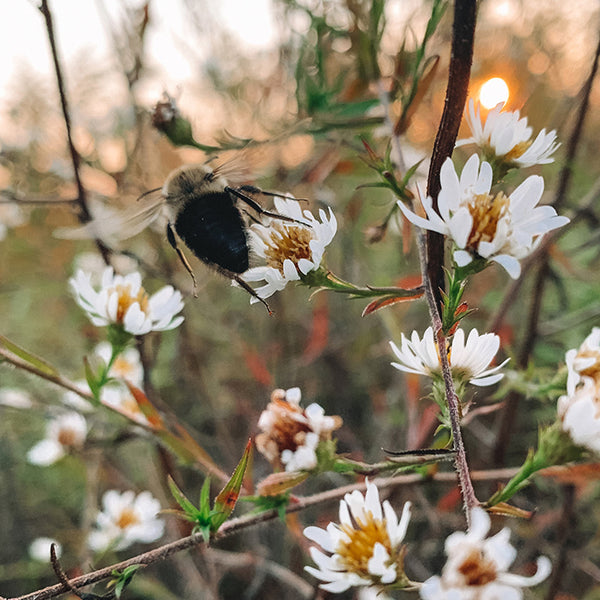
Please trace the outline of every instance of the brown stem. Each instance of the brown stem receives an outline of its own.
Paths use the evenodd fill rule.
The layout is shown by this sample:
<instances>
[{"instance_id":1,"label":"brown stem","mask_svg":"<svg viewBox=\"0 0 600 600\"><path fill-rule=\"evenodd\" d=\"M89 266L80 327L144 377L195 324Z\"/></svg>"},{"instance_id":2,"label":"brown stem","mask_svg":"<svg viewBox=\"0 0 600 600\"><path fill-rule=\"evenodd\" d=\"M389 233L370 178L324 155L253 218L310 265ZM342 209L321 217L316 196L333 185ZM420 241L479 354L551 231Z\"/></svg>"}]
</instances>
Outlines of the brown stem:
<instances>
[{"instance_id":1,"label":"brown stem","mask_svg":"<svg viewBox=\"0 0 600 600\"><path fill-rule=\"evenodd\" d=\"M433 199L433 206L437 211L437 200L441 187L439 174L444 161L452 155L467 97L472 62L477 6L476 0L455 0L451 55L444 108L434 145L427 182L427 195ZM427 272L431 283L437 306L441 305L441 292L444 288L444 236L438 233L429 231L427 237Z\"/></svg>"},{"instance_id":2,"label":"brown stem","mask_svg":"<svg viewBox=\"0 0 600 600\"><path fill-rule=\"evenodd\" d=\"M55 72L67 137L67 141L73 167L75 180L77 191L77 202L80 210L79 219L83 224L91 220L91 215L88 208L87 199L87 193L81 179L80 172L80 156L73 142L71 120L67 96L64 82L64 78L57 48L52 15L49 7L48 0L41 0L40 11L44 16ZM96 240L96 245L107 265L109 263L110 251L100 240Z\"/></svg>"},{"instance_id":3,"label":"brown stem","mask_svg":"<svg viewBox=\"0 0 600 600\"><path fill-rule=\"evenodd\" d=\"M107 579L112 576L113 571L121 571L132 565L149 565L163 560L176 553L204 543L202 534L194 534L123 561L70 580L70 585L78 589ZM364 491L367 484L359 483L327 491L306 497L296 497L286 509L286 514L295 513L316 505L338 500L346 494L356 490ZM253 514L229 520L221 528L214 537L218 540L258 524L279 518L278 511L271 510L257 515ZM417 484L425 480L417 473L373 480L379 489L392 488L403 485ZM64 584L57 584L19 597L1 600L47 600L69 591ZM512 468L486 471L476 471L471 474L474 480L487 480L510 479L519 469ZM456 482L456 476L452 471L433 474L429 479L442 482Z\"/></svg>"}]
</instances>

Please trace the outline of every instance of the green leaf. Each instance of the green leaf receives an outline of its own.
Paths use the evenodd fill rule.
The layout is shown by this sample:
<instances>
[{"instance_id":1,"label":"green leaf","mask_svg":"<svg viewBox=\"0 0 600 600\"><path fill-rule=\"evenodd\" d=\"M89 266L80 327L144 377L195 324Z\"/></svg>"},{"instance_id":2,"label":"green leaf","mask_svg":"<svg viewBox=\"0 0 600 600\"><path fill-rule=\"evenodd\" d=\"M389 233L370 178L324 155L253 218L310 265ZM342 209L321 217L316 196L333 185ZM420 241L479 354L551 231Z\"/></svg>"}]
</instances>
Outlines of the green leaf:
<instances>
[{"instance_id":1,"label":"green leaf","mask_svg":"<svg viewBox=\"0 0 600 600\"><path fill-rule=\"evenodd\" d=\"M168 485L172 495L176 501L182 509L186 515L195 517L199 511L193 504L185 495L177 485L174 481L170 475L168 477ZM209 480L207 478L203 487L203 490Z\"/></svg>"},{"instance_id":2,"label":"green leaf","mask_svg":"<svg viewBox=\"0 0 600 600\"><path fill-rule=\"evenodd\" d=\"M56 377L60 375L59 371L53 366L41 358L31 353L2 335L0 335L0 344L4 346L8 350L17 356L47 375Z\"/></svg>"},{"instance_id":3,"label":"green leaf","mask_svg":"<svg viewBox=\"0 0 600 600\"><path fill-rule=\"evenodd\" d=\"M247 466L252 450L252 443L250 439L247 444L243 455L230 479L216 498L212 513L211 528L213 532L218 530L220 526L224 523L232 512L237 502Z\"/></svg>"}]
</instances>

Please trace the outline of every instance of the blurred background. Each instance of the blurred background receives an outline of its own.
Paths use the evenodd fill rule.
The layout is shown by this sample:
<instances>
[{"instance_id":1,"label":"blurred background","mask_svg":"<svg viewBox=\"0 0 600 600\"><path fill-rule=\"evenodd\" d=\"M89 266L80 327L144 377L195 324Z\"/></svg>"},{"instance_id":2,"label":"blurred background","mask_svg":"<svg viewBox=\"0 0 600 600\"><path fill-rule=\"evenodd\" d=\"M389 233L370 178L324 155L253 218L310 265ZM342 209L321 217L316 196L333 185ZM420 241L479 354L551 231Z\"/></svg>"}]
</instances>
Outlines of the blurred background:
<instances>
[{"instance_id":1,"label":"blurred background","mask_svg":"<svg viewBox=\"0 0 600 600\"><path fill-rule=\"evenodd\" d=\"M169 172L181 164L205 161L212 153L227 157L239 139L273 140L251 156L257 185L310 199L311 209L331 206L339 222L338 234L326 252L326 265L339 276L360 285L413 285L419 280L416 250L409 229L394 217L383 237L381 226L395 202L389 191L357 187L377 178L366 165L362 137L382 156L387 146L377 82L392 92L392 113L399 117L431 10L428 0L388 0L374 35L370 2L357 0L170 1L56 0L50 3L72 119L74 142L82 160L81 176L92 211L133 205L142 192L161 186ZM139 347L146 367L145 392L185 426L225 472L232 472L274 388L301 387L304 406L318 401L328 414L343 416L337 449L359 460L380 461L383 451L431 446L436 422L426 382L394 371L388 341L428 326L424 303L403 303L361 318L366 302L292 286L271 298L272 319L261 305L250 305L248 295L195 259L192 264L200 283L198 298L191 297L191 282L160 230L149 229L114 249L111 260L117 269L139 269L150 292L170 282L186 296L185 321L178 330L145 336ZM72 381L84 380L83 360L106 335L88 322L71 297L67 281L77 267L100 269L101 259L94 242L57 239L56 228L77 225L76 189L44 19L35 2L20 0L0 5L0 237L0 333L50 362ZM44 436L46 419L66 403L63 390L2 364L0 389L23 392L31 408L0 404L0 596L16 596L55 582L49 566L30 559L28 545L39 536L52 536L64 545L63 566L71 576L115 561L117 556L91 557L84 541L102 494L106 489L150 489L165 508L172 503L165 485L166 473L174 474L191 499L196 499L205 475L195 467L183 467L151 438L114 414L92 415L86 448L46 468L27 463L27 451ZM501 77L508 91L507 109L521 110L535 130L556 129L562 145L553 164L528 170L545 176L548 202L553 200L567 145L598 40L598 4L587 0L482 0L479 9L471 88L474 99L486 81ZM195 550L141 572L126 593L131 598L311 598L313 581L301 571L309 559L301 527L335 518L335 503L244 532L218 544L214 551ZM577 346L600 320L598 202L580 206L599 178L600 86L595 84L563 213L580 218L552 251L552 271L545 290L529 376L537 382L554 378L567 349ZM520 545L520 572L526 572L539 552L566 557L559 590L526 592L532 597L600 599L597 472L574 479L542 478L517 496L519 506L537 512L532 521L509 522ZM523 394L508 425L501 409L471 420L465 432L472 469L520 465L536 437L537 423L555 419L555 398ZM391 493L394 506L411 499L416 507L408 539L407 572L415 579L426 578L443 564L443 541L450 530L463 527L458 490L453 485L428 482ZM502 269L489 268L468 288L467 301L477 310L464 326L487 330L493 322L515 370L524 339L534 283L529 276L515 297L504 299L510 281ZM416 175L422 186L443 106L450 49L452 11L450 6L427 45L426 57L439 56L439 64L416 106L401 143L409 166L425 158ZM151 124L151 111L167 92L193 128L194 140L219 151L177 146ZM474 393L475 406L494 406L527 377L515 373L498 389ZM322 475L298 489L303 495L351 482L340 475ZM565 534L563 498L575 489L577 505ZM255 482L272 471L268 463L257 454L252 468ZM186 527L170 518L166 540L188 534ZM495 490L495 483L477 484L482 499ZM453 156L462 165L470 150L461 148ZM144 547L118 554L123 559Z\"/></svg>"}]
</instances>

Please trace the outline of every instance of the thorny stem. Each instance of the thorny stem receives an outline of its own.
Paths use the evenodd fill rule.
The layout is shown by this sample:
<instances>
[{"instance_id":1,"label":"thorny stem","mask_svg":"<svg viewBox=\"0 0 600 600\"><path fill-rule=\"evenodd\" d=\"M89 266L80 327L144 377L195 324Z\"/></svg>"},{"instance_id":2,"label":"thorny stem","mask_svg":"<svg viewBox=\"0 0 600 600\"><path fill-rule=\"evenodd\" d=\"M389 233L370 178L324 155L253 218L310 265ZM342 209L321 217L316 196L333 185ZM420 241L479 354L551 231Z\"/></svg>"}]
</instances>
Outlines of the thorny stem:
<instances>
[{"instance_id":1,"label":"thorny stem","mask_svg":"<svg viewBox=\"0 0 600 600\"><path fill-rule=\"evenodd\" d=\"M433 206L437 211L437 199L441 186L439 174L444 161L452 155L467 97L472 62L477 6L476 0L455 0L450 64L444 109L434 145L427 182L427 195L433 199ZM444 235L429 231L427 238L427 273L430 280L437 307L441 305L441 291L444 287Z\"/></svg>"},{"instance_id":2,"label":"thorny stem","mask_svg":"<svg viewBox=\"0 0 600 600\"><path fill-rule=\"evenodd\" d=\"M68 145L74 172L74 177L77 189L77 201L80 211L79 219L83 223L90 221L91 217L87 203L87 194L82 182L80 174L80 156L73 142L70 113L65 86L55 38L53 21L51 12L48 4L48 0L42 0L39 9L44 17L54 66L57 83L65 125ZM109 264L110 251L100 240L96 240L96 244L106 264Z\"/></svg>"},{"instance_id":3,"label":"thorny stem","mask_svg":"<svg viewBox=\"0 0 600 600\"><path fill-rule=\"evenodd\" d=\"M132 565L148 565L161 561L178 552L203 544L202 534L197 533L164 545L121 562L86 574L70 580L70 584L77 589L108 579L112 576L113 571L121 571ZM356 490L365 491L366 484L360 483L330 490L306 497L296 497L285 510L286 514L298 512L313 506L338 500L346 494ZM225 522L213 538L218 540L261 523L270 521L279 517L277 510L270 510L262 513L243 516ZM410 474L389 478L372 480L379 489L393 488L397 486L417 484L425 480L420 474ZM0 598L0 600L46 600L62 594L69 590L61 583L22 596L11 598ZM496 469L498 470L472 472L473 478L479 480L489 480L508 479L516 473L518 469ZM442 482L454 482L456 475L451 472L442 472L432 475L431 479Z\"/></svg>"}]
</instances>

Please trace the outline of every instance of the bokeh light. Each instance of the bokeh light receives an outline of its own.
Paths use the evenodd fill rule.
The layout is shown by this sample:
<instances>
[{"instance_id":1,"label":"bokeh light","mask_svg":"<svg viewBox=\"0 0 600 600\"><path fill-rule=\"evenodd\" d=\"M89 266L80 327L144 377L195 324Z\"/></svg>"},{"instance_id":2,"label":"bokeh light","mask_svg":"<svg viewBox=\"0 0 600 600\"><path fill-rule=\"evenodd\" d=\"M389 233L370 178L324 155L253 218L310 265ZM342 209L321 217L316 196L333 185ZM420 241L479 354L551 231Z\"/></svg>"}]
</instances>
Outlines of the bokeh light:
<instances>
[{"instance_id":1,"label":"bokeh light","mask_svg":"<svg viewBox=\"0 0 600 600\"><path fill-rule=\"evenodd\" d=\"M500 102L506 103L509 97L509 89L505 80L499 77L493 77L482 84L479 93L479 100L483 107L490 109L494 107Z\"/></svg>"}]
</instances>

